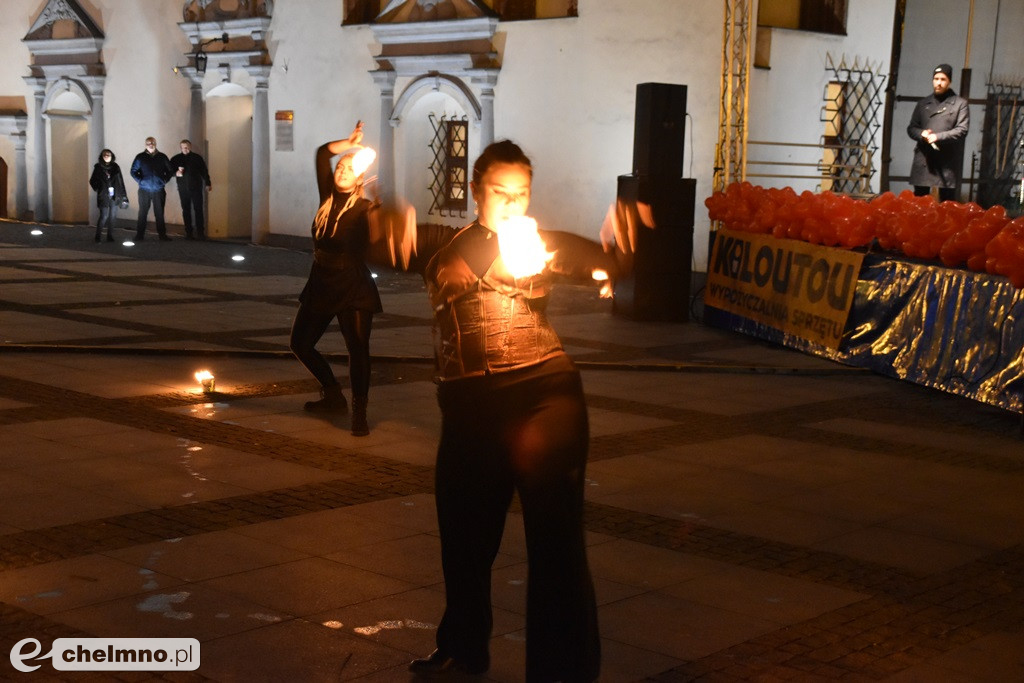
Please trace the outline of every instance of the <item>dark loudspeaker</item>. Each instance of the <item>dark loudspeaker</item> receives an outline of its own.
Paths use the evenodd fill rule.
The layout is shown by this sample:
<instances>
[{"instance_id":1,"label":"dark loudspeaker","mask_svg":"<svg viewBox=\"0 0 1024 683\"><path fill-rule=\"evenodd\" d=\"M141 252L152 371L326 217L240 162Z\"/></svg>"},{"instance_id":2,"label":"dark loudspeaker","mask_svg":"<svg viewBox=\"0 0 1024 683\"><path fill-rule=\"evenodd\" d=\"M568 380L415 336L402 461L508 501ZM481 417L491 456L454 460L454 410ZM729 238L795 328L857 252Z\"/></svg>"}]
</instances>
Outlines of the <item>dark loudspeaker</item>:
<instances>
[{"instance_id":1,"label":"dark loudspeaker","mask_svg":"<svg viewBox=\"0 0 1024 683\"><path fill-rule=\"evenodd\" d=\"M649 206L654 223L653 228L641 225L637 229L632 273L616 283L613 302L613 312L638 320L653 320L675 322L687 322L689 314L689 308L695 196L695 180L678 178L648 178L632 176L618 176L618 200L629 204L636 203Z\"/></svg>"},{"instance_id":2,"label":"dark loudspeaker","mask_svg":"<svg viewBox=\"0 0 1024 683\"><path fill-rule=\"evenodd\" d=\"M678 178L682 177L687 89L686 85L658 83L642 83L637 85L636 94L633 169L633 175Z\"/></svg>"}]
</instances>

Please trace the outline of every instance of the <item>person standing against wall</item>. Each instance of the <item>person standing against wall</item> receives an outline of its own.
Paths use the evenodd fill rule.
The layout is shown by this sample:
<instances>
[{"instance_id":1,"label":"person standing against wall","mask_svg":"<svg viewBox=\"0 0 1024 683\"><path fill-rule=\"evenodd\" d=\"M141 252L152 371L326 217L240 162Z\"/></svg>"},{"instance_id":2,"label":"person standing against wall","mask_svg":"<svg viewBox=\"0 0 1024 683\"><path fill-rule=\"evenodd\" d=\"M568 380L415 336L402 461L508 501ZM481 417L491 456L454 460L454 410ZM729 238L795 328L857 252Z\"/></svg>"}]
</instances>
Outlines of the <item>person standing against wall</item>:
<instances>
[{"instance_id":1,"label":"person standing against wall","mask_svg":"<svg viewBox=\"0 0 1024 683\"><path fill-rule=\"evenodd\" d=\"M167 241L171 239L166 233L166 226L164 220L164 209L166 197L165 185L174 174L167 156L157 150L155 137L148 137L145 141L145 150L136 156L131 167L131 175L139 185L138 195L139 205L136 233L136 242L144 239L149 210L152 205L158 236L161 241Z\"/></svg>"},{"instance_id":2,"label":"person standing against wall","mask_svg":"<svg viewBox=\"0 0 1024 683\"><path fill-rule=\"evenodd\" d=\"M937 187L940 201L956 200L961 180L965 139L969 128L969 108L967 100L959 96L951 89L952 67L947 64L939 64L933 71L932 94L917 103L907 129L909 137L916 142L910 178L916 196L929 195L932 187Z\"/></svg>"},{"instance_id":3,"label":"person standing against wall","mask_svg":"<svg viewBox=\"0 0 1024 683\"><path fill-rule=\"evenodd\" d=\"M95 236L95 241L100 242L102 238L103 228L107 229L106 241L114 242L113 231L117 210L121 206L127 208L128 200L122 174L113 152L109 149L103 149L90 177L90 185L97 195L97 204L99 212Z\"/></svg>"},{"instance_id":4,"label":"person standing against wall","mask_svg":"<svg viewBox=\"0 0 1024 683\"><path fill-rule=\"evenodd\" d=\"M193 239L206 240L204 217L204 207L205 193L211 190L212 186L206 163L201 155L192 151L191 142L186 138L180 142L181 152L170 159L170 164L176 175L178 193L181 205L186 239Z\"/></svg>"}]
</instances>

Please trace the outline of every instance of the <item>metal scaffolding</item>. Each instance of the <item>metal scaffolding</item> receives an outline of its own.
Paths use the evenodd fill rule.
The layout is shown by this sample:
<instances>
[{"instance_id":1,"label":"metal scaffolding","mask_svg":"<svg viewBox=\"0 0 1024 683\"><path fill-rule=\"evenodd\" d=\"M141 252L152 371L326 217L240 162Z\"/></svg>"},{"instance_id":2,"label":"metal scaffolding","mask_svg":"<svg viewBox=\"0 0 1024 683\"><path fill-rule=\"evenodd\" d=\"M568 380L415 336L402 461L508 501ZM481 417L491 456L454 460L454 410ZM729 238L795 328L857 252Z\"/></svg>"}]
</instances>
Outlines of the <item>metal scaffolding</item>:
<instances>
[{"instance_id":1,"label":"metal scaffolding","mask_svg":"<svg viewBox=\"0 0 1024 683\"><path fill-rule=\"evenodd\" d=\"M713 189L722 192L730 183L744 180L746 176L746 153L748 128L749 74L752 52L752 33L756 0L723 0L724 12L718 141L716 147Z\"/></svg>"}]
</instances>

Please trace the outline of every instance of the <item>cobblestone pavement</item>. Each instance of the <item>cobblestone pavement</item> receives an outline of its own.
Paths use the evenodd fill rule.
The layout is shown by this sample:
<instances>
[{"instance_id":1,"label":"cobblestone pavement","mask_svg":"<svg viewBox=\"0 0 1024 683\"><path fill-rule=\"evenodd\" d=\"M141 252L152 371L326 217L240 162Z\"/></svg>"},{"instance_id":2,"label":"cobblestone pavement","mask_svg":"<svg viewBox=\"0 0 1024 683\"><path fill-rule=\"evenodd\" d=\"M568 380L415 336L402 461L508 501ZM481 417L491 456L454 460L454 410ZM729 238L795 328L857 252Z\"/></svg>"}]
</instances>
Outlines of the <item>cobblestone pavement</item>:
<instances>
[{"instance_id":1,"label":"cobblestone pavement","mask_svg":"<svg viewBox=\"0 0 1024 683\"><path fill-rule=\"evenodd\" d=\"M286 350L289 325L310 259L305 252L222 242L93 243L90 228L0 224L0 680L408 681L407 660L430 651L444 599L433 505L432 459L439 423L431 379L429 314L422 285L414 275L379 273L385 312L374 320L370 437L351 437L346 418L318 419L300 410L317 388ZM556 328L583 370L592 430L586 509L589 555L599 597L604 681L1024 681L1024 506L1020 501L1024 456L1019 417L984 405L826 362L701 325L636 322L615 316L589 289L563 285L551 304ZM201 641L201 665L196 672L60 673L45 659L35 673L15 672L7 655L24 638L38 640L44 654L59 637L179 637ZM514 504L494 575L495 624L489 680L522 681L526 569L520 517ZM343 343L333 329L322 342L344 377ZM190 375L202 366L215 371L217 391L203 394Z\"/></svg>"}]
</instances>

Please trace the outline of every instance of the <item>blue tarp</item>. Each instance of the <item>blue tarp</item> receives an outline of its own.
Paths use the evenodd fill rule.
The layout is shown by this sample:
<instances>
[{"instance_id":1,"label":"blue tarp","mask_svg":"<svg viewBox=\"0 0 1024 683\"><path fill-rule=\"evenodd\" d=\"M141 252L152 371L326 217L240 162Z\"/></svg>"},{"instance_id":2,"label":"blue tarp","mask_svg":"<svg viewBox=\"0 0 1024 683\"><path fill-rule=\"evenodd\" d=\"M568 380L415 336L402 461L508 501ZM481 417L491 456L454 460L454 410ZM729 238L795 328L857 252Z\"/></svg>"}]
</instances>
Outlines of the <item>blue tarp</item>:
<instances>
[{"instance_id":1,"label":"blue tarp","mask_svg":"<svg viewBox=\"0 0 1024 683\"><path fill-rule=\"evenodd\" d=\"M856 293L839 350L834 350L785 333L749 319L709 306L705 307L705 322L816 355L1015 411L1024 409L1024 370L1021 356L1024 349L1024 295L1004 277L870 254L865 257L858 280Z\"/></svg>"}]
</instances>

